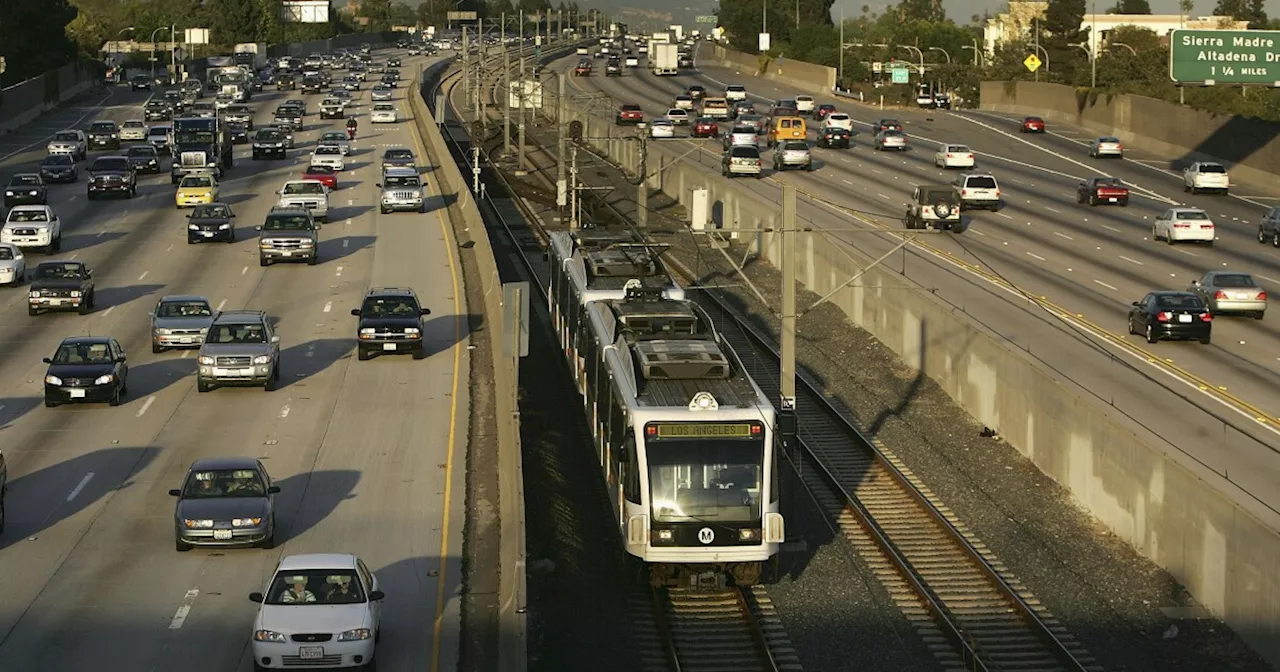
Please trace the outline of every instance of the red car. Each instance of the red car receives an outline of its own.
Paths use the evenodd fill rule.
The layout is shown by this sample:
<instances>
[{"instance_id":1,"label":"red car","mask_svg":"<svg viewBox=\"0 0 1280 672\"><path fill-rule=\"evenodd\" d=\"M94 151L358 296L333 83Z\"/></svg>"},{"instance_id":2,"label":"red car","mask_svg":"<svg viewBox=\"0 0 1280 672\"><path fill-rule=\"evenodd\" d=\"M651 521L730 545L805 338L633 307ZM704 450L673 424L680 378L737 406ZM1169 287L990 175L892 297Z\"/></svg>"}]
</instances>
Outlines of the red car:
<instances>
[{"instance_id":1,"label":"red car","mask_svg":"<svg viewBox=\"0 0 1280 672\"><path fill-rule=\"evenodd\" d=\"M1113 177L1093 177L1077 185L1077 203L1087 203L1093 207L1099 204L1114 203L1127 207L1129 199L1129 191L1122 181Z\"/></svg>"},{"instance_id":2,"label":"red car","mask_svg":"<svg viewBox=\"0 0 1280 672\"><path fill-rule=\"evenodd\" d=\"M1046 129L1045 122L1041 118L1032 116L1024 118L1021 125L1021 132L1026 133L1045 133Z\"/></svg>"},{"instance_id":3,"label":"red car","mask_svg":"<svg viewBox=\"0 0 1280 672\"><path fill-rule=\"evenodd\" d=\"M623 104L620 108L616 120L617 125L630 124L637 124L643 122L643 113L641 107L637 104Z\"/></svg>"},{"instance_id":4,"label":"red car","mask_svg":"<svg viewBox=\"0 0 1280 672\"><path fill-rule=\"evenodd\" d=\"M303 179L316 180L322 182L329 190L337 190L338 184L337 173L332 167L326 166L309 166L304 172Z\"/></svg>"},{"instance_id":5,"label":"red car","mask_svg":"<svg viewBox=\"0 0 1280 672\"><path fill-rule=\"evenodd\" d=\"M576 67L574 72L575 76L589 76L592 68L590 61L580 61Z\"/></svg>"},{"instance_id":6,"label":"red car","mask_svg":"<svg viewBox=\"0 0 1280 672\"><path fill-rule=\"evenodd\" d=\"M831 104L821 104L815 108L813 115L814 119L819 120L823 120L831 113L836 111L836 107Z\"/></svg>"},{"instance_id":7,"label":"red car","mask_svg":"<svg viewBox=\"0 0 1280 672\"><path fill-rule=\"evenodd\" d=\"M704 117L696 120L691 135L696 138L719 137L719 128L716 120L708 117Z\"/></svg>"}]
</instances>

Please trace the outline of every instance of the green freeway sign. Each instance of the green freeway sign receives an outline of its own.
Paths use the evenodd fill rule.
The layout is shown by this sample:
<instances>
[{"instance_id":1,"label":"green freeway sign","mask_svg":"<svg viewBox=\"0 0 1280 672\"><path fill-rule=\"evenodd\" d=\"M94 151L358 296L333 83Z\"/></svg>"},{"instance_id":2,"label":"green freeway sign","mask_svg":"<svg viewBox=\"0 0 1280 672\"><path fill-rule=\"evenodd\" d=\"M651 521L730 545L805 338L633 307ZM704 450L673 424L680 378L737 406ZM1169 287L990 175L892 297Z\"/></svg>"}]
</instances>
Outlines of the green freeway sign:
<instances>
[{"instance_id":1,"label":"green freeway sign","mask_svg":"<svg viewBox=\"0 0 1280 672\"><path fill-rule=\"evenodd\" d=\"M1270 86L1280 83L1280 31L1244 30L1196 30L1174 29L1170 37L1170 76L1173 81L1191 83L1209 82L1225 84L1261 84Z\"/></svg>"},{"instance_id":2,"label":"green freeway sign","mask_svg":"<svg viewBox=\"0 0 1280 672\"><path fill-rule=\"evenodd\" d=\"M718 17L714 15L705 15L701 16L695 16L695 23L702 24L714 24L718 22Z\"/></svg>"},{"instance_id":3,"label":"green freeway sign","mask_svg":"<svg viewBox=\"0 0 1280 672\"><path fill-rule=\"evenodd\" d=\"M891 82L895 84L904 84L909 83L909 72L907 68L903 67L894 67L891 71Z\"/></svg>"}]
</instances>

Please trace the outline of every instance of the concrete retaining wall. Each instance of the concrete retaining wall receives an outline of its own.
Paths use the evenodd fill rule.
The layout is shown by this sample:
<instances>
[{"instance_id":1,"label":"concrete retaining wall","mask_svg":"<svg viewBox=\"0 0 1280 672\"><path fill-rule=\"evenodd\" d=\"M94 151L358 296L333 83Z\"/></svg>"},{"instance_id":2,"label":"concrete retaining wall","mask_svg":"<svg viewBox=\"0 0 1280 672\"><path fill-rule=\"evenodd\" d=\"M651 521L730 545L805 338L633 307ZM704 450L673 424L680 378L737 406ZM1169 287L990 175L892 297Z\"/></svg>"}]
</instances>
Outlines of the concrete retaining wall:
<instances>
[{"instance_id":1,"label":"concrete retaining wall","mask_svg":"<svg viewBox=\"0 0 1280 672\"><path fill-rule=\"evenodd\" d=\"M713 44L710 51L712 60L715 64L739 71L746 75L759 76L775 81L783 82L796 87L800 90L813 93L829 93L836 87L838 69L786 58L767 60L759 56L737 51L718 44Z\"/></svg>"},{"instance_id":2,"label":"concrete retaining wall","mask_svg":"<svg viewBox=\"0 0 1280 672\"><path fill-rule=\"evenodd\" d=\"M8 133L32 121L47 111L91 88L95 83L96 70L91 63L77 62L65 65L58 69L5 88L0 99L0 134Z\"/></svg>"},{"instance_id":3,"label":"concrete retaining wall","mask_svg":"<svg viewBox=\"0 0 1280 672\"><path fill-rule=\"evenodd\" d=\"M981 82L980 109L1016 114L1037 115L1051 122L1079 125L1103 135L1114 135L1130 146L1162 155L1177 157L1166 167L1179 171L1198 159L1220 161L1245 180L1269 183L1280 169L1280 123L1216 114L1147 97L1127 94L1109 95L1092 95L1065 85L1027 81L1007 82Z\"/></svg>"},{"instance_id":4,"label":"concrete retaining wall","mask_svg":"<svg viewBox=\"0 0 1280 672\"><path fill-rule=\"evenodd\" d=\"M1002 436L1050 477L1062 484L1107 527L1163 567L1274 664L1280 660L1280 640L1273 632L1280 621L1280 574L1275 571L1280 539L1272 529L1236 506L1225 494L1228 484L1213 481L1216 475L1191 473L1082 396L1080 391L1058 380L966 316L930 299L927 294L903 288L900 276L872 268L857 285L837 291L832 298L853 322L894 350L908 364L925 372L982 424L1000 428ZM708 189L714 224L722 229L780 227L780 205L728 180L707 174L690 159L678 158L689 149L684 143L648 142L648 171L664 168L650 183L689 208L693 188ZM852 261L821 236L801 236L797 277L811 291L823 296L865 265ZM584 123L584 137L605 137L592 143L633 175L639 166L639 145L616 129L610 119L571 109L568 119ZM776 264L781 239L767 234L758 238L764 256Z\"/></svg>"}]
</instances>

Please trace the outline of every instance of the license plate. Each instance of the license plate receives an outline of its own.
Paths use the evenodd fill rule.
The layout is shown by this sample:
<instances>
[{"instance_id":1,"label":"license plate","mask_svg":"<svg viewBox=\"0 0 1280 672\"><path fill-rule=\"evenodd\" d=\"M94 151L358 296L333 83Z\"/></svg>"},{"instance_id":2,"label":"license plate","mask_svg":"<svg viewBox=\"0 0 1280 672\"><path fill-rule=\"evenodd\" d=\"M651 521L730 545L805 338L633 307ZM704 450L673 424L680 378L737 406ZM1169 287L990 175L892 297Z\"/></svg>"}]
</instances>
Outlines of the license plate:
<instances>
[{"instance_id":1,"label":"license plate","mask_svg":"<svg viewBox=\"0 0 1280 672\"><path fill-rule=\"evenodd\" d=\"M290 251L282 251L282 256L286 257L290 257L292 256L292 252Z\"/></svg>"},{"instance_id":2,"label":"license plate","mask_svg":"<svg viewBox=\"0 0 1280 672\"><path fill-rule=\"evenodd\" d=\"M86 395L86 391L82 389L71 389L69 393L70 398L84 398Z\"/></svg>"},{"instance_id":3,"label":"license plate","mask_svg":"<svg viewBox=\"0 0 1280 672\"><path fill-rule=\"evenodd\" d=\"M207 231L206 231L201 232L201 233L203 237L210 238L214 235L213 232Z\"/></svg>"},{"instance_id":4,"label":"license plate","mask_svg":"<svg viewBox=\"0 0 1280 672\"><path fill-rule=\"evenodd\" d=\"M394 351L397 347L395 343L384 343L383 346L383 350L388 351Z\"/></svg>"},{"instance_id":5,"label":"license plate","mask_svg":"<svg viewBox=\"0 0 1280 672\"><path fill-rule=\"evenodd\" d=\"M182 344L193 344L193 338L184 336L179 338L179 342Z\"/></svg>"},{"instance_id":6,"label":"license plate","mask_svg":"<svg viewBox=\"0 0 1280 672\"><path fill-rule=\"evenodd\" d=\"M61 299L49 299L48 304L48 305L52 306L56 306L61 305L62 301Z\"/></svg>"},{"instance_id":7,"label":"license plate","mask_svg":"<svg viewBox=\"0 0 1280 672\"><path fill-rule=\"evenodd\" d=\"M1180 323L1192 323L1192 315L1183 315L1179 315L1178 318Z\"/></svg>"},{"instance_id":8,"label":"license plate","mask_svg":"<svg viewBox=\"0 0 1280 672\"><path fill-rule=\"evenodd\" d=\"M232 530L214 530L213 534L213 538L217 540L228 540L232 538Z\"/></svg>"},{"instance_id":9,"label":"license plate","mask_svg":"<svg viewBox=\"0 0 1280 672\"><path fill-rule=\"evenodd\" d=\"M1118 199L1113 197L1108 199L1111 203L1117 202Z\"/></svg>"},{"instance_id":10,"label":"license plate","mask_svg":"<svg viewBox=\"0 0 1280 672\"><path fill-rule=\"evenodd\" d=\"M244 376L249 376L253 375L253 368L245 368L243 369L239 369L235 371L235 375Z\"/></svg>"},{"instance_id":11,"label":"license plate","mask_svg":"<svg viewBox=\"0 0 1280 672\"><path fill-rule=\"evenodd\" d=\"M321 659L324 655L324 648L312 646L310 647L300 647L299 652L299 657L302 659Z\"/></svg>"}]
</instances>

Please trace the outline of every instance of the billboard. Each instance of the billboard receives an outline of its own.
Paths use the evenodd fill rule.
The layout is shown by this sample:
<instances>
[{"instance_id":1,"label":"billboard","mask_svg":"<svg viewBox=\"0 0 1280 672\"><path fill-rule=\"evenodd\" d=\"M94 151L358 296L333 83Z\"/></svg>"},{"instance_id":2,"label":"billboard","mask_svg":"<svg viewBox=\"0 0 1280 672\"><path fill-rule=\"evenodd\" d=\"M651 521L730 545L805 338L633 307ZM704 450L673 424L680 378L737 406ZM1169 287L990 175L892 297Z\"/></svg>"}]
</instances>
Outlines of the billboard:
<instances>
[{"instance_id":1,"label":"billboard","mask_svg":"<svg viewBox=\"0 0 1280 672\"><path fill-rule=\"evenodd\" d=\"M282 5L282 21L289 23L329 23L330 0L283 0Z\"/></svg>"}]
</instances>

